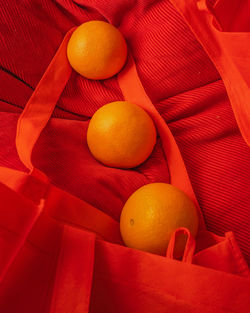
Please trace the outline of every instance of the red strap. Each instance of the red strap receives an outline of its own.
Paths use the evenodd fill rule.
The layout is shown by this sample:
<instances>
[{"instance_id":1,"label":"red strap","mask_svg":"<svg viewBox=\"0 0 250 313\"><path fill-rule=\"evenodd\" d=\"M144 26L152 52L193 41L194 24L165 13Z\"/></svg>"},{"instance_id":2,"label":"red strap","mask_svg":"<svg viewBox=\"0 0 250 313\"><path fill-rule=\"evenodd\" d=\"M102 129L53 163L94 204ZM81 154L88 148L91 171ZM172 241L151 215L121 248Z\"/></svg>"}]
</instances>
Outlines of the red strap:
<instances>
[{"instance_id":1,"label":"red strap","mask_svg":"<svg viewBox=\"0 0 250 313\"><path fill-rule=\"evenodd\" d=\"M89 312L90 299L94 267L95 236L93 233L89 233L78 229L67 226L65 226L58 263L56 277L51 305L50 313L67 313L71 312L78 313L85 313Z\"/></svg>"},{"instance_id":2,"label":"red strap","mask_svg":"<svg viewBox=\"0 0 250 313\"><path fill-rule=\"evenodd\" d=\"M0 167L0 182L4 183L5 185L11 189L16 191L20 189L26 182L29 175L26 173L16 170L5 167Z\"/></svg>"},{"instance_id":3,"label":"red strap","mask_svg":"<svg viewBox=\"0 0 250 313\"><path fill-rule=\"evenodd\" d=\"M166 256L167 258L174 259L174 256L175 242L178 235L183 234L187 236L187 239L184 252L182 259L182 262L188 263L192 263L193 257L195 250L195 241L189 230L186 228L178 228L173 234L170 240L167 251Z\"/></svg>"},{"instance_id":4,"label":"red strap","mask_svg":"<svg viewBox=\"0 0 250 313\"><path fill-rule=\"evenodd\" d=\"M180 151L172 134L166 123L159 113L155 108L151 101L147 95L142 85L137 72L135 64L132 57L130 55L127 65L119 75L118 78L121 89L125 99L139 105L149 113L153 119L158 130L158 132L161 137L162 142L169 168L170 176L170 183L182 190L193 200L197 207L199 211L200 217L200 227L204 228L205 226L202 214L199 205L197 201L183 160Z\"/></svg>"},{"instance_id":5,"label":"red strap","mask_svg":"<svg viewBox=\"0 0 250 313\"><path fill-rule=\"evenodd\" d=\"M71 74L72 70L66 55L66 50L68 41L74 29L71 29L66 35L56 54L40 81L22 113L18 121L16 139L16 145L19 156L24 165L32 171L33 167L31 160L31 156L33 148L40 135L50 118L58 100Z\"/></svg>"},{"instance_id":6,"label":"red strap","mask_svg":"<svg viewBox=\"0 0 250 313\"><path fill-rule=\"evenodd\" d=\"M235 117L242 135L247 144L250 146L250 88L250 77L249 73L250 63L250 52L249 48L250 36L250 32L226 32L216 28L213 15L209 12L206 0L196 1L198 0L171 0L171 1L181 13L197 38L207 52L220 74L226 87L227 91ZM215 2L217 6L221 2L220 0ZM249 12L245 12L245 15L249 15ZM228 9L233 10L229 5ZM229 14L226 10L224 14Z\"/></svg>"}]
</instances>

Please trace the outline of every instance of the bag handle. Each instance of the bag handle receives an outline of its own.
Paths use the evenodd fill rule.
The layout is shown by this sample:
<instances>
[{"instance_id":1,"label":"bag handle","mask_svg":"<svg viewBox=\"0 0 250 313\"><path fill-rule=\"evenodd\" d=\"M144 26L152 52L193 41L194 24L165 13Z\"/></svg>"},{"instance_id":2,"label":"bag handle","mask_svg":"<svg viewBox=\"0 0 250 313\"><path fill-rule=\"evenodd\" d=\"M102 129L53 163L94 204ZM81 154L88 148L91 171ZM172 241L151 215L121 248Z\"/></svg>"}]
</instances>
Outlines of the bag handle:
<instances>
[{"instance_id":1,"label":"bag handle","mask_svg":"<svg viewBox=\"0 0 250 313\"><path fill-rule=\"evenodd\" d=\"M31 197L34 202L39 203L42 196L41 191L39 195L33 193L34 181L48 184L48 179L44 173L34 168L31 159L33 149L41 133L45 127L51 116L58 100L71 74L72 70L67 58L66 53L67 44L70 37L75 28L73 28L65 36L58 50L31 96L18 120L16 136L16 144L17 152L21 161L29 170L29 176L25 173L4 167L0 167L0 181L7 185L10 188L16 191L19 191ZM45 192L46 188L40 188Z\"/></svg>"},{"instance_id":2,"label":"bag handle","mask_svg":"<svg viewBox=\"0 0 250 313\"><path fill-rule=\"evenodd\" d=\"M193 201L195 203L198 210L200 221L200 228L204 230L205 225L202 213L192 187L184 162L176 142L168 126L164 120L156 109L147 95L141 82L136 69L135 63L131 55L129 58L126 67L119 73L118 78L119 84L125 99L139 105L149 113L154 121L162 141L164 151L168 164L170 175L170 183L177 187L186 193Z\"/></svg>"},{"instance_id":3,"label":"bag handle","mask_svg":"<svg viewBox=\"0 0 250 313\"><path fill-rule=\"evenodd\" d=\"M94 268L95 244L96 239L95 234L67 226L64 226L64 230L61 245L61 249L58 261L56 277L53 292L50 310L50 313L67 313L71 312L78 313L89 312L92 285Z\"/></svg>"},{"instance_id":4,"label":"bag handle","mask_svg":"<svg viewBox=\"0 0 250 313\"><path fill-rule=\"evenodd\" d=\"M216 7L222 1L220 0L216 1L214 7L208 6L208 0L192 0L188 1L184 0L171 0L172 3L183 16L192 31L210 57L221 76L225 85L235 118L242 136L247 144L250 146L250 93L249 84L250 86L249 70L248 66L250 57L249 46L247 44L250 40L250 32L225 32L215 27L213 20L217 17L213 16L213 12Z\"/></svg>"},{"instance_id":5,"label":"bag handle","mask_svg":"<svg viewBox=\"0 0 250 313\"><path fill-rule=\"evenodd\" d=\"M31 171L33 171L33 165L31 159L32 151L41 133L45 127L51 116L58 100L65 86L68 81L72 71L72 69L68 61L66 53L67 49L67 44L70 37L75 28L73 28L67 33L54 57L49 65L24 109L18 120L16 138L16 146L19 157L25 166Z\"/></svg>"},{"instance_id":6,"label":"bag handle","mask_svg":"<svg viewBox=\"0 0 250 313\"><path fill-rule=\"evenodd\" d=\"M187 240L185 245L184 254L183 252L182 262L188 263L192 263L193 257L195 250L195 240L188 229L183 227L179 228L172 234L168 247L166 254L166 257L172 259L174 259L174 255L175 245L176 240L179 235L183 234L187 236Z\"/></svg>"}]
</instances>

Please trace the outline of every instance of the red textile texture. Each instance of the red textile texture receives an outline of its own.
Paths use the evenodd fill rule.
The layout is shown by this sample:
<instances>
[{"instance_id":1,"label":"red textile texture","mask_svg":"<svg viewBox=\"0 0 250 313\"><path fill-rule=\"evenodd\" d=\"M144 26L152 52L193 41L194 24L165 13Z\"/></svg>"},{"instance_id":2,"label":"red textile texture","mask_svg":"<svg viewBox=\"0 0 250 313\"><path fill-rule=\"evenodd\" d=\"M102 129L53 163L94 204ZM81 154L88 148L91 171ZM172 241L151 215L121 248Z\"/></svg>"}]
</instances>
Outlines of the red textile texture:
<instances>
[{"instance_id":1,"label":"red textile texture","mask_svg":"<svg viewBox=\"0 0 250 313\"><path fill-rule=\"evenodd\" d=\"M127 0L78 0L74 1L64 0L49 1L28 0L18 1L0 1L0 165L18 169L24 169L16 154L15 141L16 122L18 117L59 46L66 32L72 27L92 19L105 20L119 28L126 38L130 50L135 60L143 86L157 109L168 124L181 150L195 192L202 209L208 230L220 235L227 231L233 231L248 262L250 262L250 234L249 230L250 184L250 151L240 134L223 84L217 71L207 55L183 19L169 1L163 0L156 1L144 0L139 1ZM135 169L127 170L114 169L103 166L92 158L86 144L86 132L89 119L98 108L106 103L123 99L116 78L100 81L90 81L73 73L58 103L53 116L38 142L33 158L35 166L43 170L55 184L107 213L118 220L124 203L131 193L144 184L151 182L168 182L168 171L159 140L152 155L144 164Z\"/></svg>"}]
</instances>

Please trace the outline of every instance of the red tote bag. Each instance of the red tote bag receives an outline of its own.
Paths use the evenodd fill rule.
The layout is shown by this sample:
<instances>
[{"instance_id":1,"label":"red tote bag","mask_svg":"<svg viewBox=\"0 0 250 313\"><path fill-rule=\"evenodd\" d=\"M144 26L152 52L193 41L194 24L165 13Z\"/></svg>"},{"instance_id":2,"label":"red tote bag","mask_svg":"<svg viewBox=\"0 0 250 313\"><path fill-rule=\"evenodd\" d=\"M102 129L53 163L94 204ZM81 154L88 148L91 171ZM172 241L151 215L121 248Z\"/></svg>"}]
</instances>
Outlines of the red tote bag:
<instances>
[{"instance_id":1,"label":"red tote bag","mask_svg":"<svg viewBox=\"0 0 250 313\"><path fill-rule=\"evenodd\" d=\"M250 308L249 292L250 288L249 269L243 258L232 233L227 233L223 238L206 231L204 221L179 150L168 127L147 96L138 76L133 59L130 55L127 64L117 78L125 99L142 106L153 118L159 134L167 161L169 173L169 182L186 192L195 202L200 213L200 227L195 246L186 229L178 229L188 234L188 240L182 261L173 260L173 252L176 234L173 235L165 257L151 254L124 247L119 233L119 223L107 214L53 185L42 172L34 168L31 158L33 149L41 133L49 120L57 102L70 76L71 70L66 57L66 46L72 30L65 37L60 47L18 120L16 145L19 156L24 165L29 169L29 174L6 168L0 168L0 192L2 201L0 203L0 311L5 313L34 312L38 313L101 312L148 312L248 312Z\"/></svg>"}]
</instances>

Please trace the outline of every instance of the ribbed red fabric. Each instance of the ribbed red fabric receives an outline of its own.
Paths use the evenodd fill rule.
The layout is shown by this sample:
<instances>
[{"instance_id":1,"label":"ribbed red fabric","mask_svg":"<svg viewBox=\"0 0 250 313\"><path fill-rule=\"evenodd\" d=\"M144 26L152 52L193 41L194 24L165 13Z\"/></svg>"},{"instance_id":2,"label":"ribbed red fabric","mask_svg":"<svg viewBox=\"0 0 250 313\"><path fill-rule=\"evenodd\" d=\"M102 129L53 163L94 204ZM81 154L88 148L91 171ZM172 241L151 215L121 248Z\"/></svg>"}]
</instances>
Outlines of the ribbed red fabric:
<instances>
[{"instance_id":1,"label":"ribbed red fabric","mask_svg":"<svg viewBox=\"0 0 250 313\"><path fill-rule=\"evenodd\" d=\"M27 0L19 2L11 0L1 3L0 12L0 143L0 165L21 169L24 169L17 157L14 144L17 116L26 103L49 63L68 29L85 21L95 19L107 20L119 28L124 35L135 60L141 80L148 94L174 134L183 156L196 194L203 211L208 229L218 234L233 230L244 254L250 263L250 234L249 230L250 184L250 151L240 135L224 86L216 69L182 18L169 1L159 1L145 0L138 1L124 0L108 1L100 0L65 0L49 1ZM73 73L59 101L53 118L39 140L33 157L35 165L46 173L54 183L106 212L118 220L122 206L130 194L142 185L154 181L168 182L168 171L159 140L151 158L137 169L129 170L111 169L96 162L89 153L86 143L86 132L88 120L99 107L108 102L123 99L116 78L103 81L89 81Z\"/></svg>"}]
</instances>

